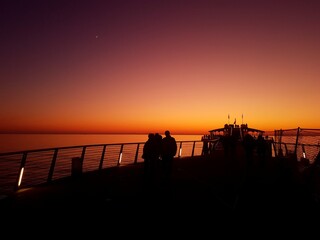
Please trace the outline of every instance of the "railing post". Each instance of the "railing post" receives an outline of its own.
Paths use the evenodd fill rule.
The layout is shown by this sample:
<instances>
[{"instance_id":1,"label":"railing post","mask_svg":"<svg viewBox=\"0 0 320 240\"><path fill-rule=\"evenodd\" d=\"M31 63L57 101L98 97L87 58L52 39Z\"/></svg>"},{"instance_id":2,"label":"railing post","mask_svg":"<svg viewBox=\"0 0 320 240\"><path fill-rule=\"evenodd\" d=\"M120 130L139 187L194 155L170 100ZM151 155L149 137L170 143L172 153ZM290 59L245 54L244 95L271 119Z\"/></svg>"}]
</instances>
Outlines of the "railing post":
<instances>
[{"instance_id":1,"label":"railing post","mask_svg":"<svg viewBox=\"0 0 320 240\"><path fill-rule=\"evenodd\" d=\"M275 156L278 157L283 157L282 141L282 137L283 131L282 129L278 130L275 130L275 135L274 133L275 139Z\"/></svg>"},{"instance_id":2,"label":"railing post","mask_svg":"<svg viewBox=\"0 0 320 240\"><path fill-rule=\"evenodd\" d=\"M108 145L104 145L103 148L100 161L99 166L99 170L102 170L105 153L106 149L106 146Z\"/></svg>"},{"instance_id":3,"label":"railing post","mask_svg":"<svg viewBox=\"0 0 320 240\"><path fill-rule=\"evenodd\" d=\"M24 170L27 157L27 153L29 152L24 152L22 158L20 166L19 171L17 178L16 183L14 187L14 191L16 191L19 189L19 185L20 186L22 181L23 175Z\"/></svg>"},{"instance_id":4,"label":"railing post","mask_svg":"<svg viewBox=\"0 0 320 240\"><path fill-rule=\"evenodd\" d=\"M296 141L295 146L294 155L297 156L297 148L299 140L300 131L300 127L298 127L297 130Z\"/></svg>"},{"instance_id":5,"label":"railing post","mask_svg":"<svg viewBox=\"0 0 320 240\"><path fill-rule=\"evenodd\" d=\"M53 175L56 161L58 152L58 148L57 147L54 151L54 152L50 168L47 180L47 181L49 184L52 180Z\"/></svg>"},{"instance_id":6,"label":"railing post","mask_svg":"<svg viewBox=\"0 0 320 240\"><path fill-rule=\"evenodd\" d=\"M135 165L137 162L139 151L140 144L138 142L135 156L134 163Z\"/></svg>"},{"instance_id":7,"label":"railing post","mask_svg":"<svg viewBox=\"0 0 320 240\"><path fill-rule=\"evenodd\" d=\"M285 143L284 142L285 150L285 156L289 155L288 154L287 144Z\"/></svg>"},{"instance_id":8,"label":"railing post","mask_svg":"<svg viewBox=\"0 0 320 240\"><path fill-rule=\"evenodd\" d=\"M283 131L284 130L280 129L279 136L279 149L278 150L282 155L283 157L282 143L282 135Z\"/></svg>"},{"instance_id":9,"label":"railing post","mask_svg":"<svg viewBox=\"0 0 320 240\"><path fill-rule=\"evenodd\" d=\"M121 144L121 146L119 154L117 166L119 166L121 164L122 156L123 146L125 145Z\"/></svg>"},{"instance_id":10,"label":"railing post","mask_svg":"<svg viewBox=\"0 0 320 240\"><path fill-rule=\"evenodd\" d=\"M83 163L85 155L86 150L86 146L84 146L82 152L81 157Z\"/></svg>"},{"instance_id":11,"label":"railing post","mask_svg":"<svg viewBox=\"0 0 320 240\"><path fill-rule=\"evenodd\" d=\"M196 142L194 140L193 144L192 153L191 157L194 157L195 144Z\"/></svg>"}]
</instances>

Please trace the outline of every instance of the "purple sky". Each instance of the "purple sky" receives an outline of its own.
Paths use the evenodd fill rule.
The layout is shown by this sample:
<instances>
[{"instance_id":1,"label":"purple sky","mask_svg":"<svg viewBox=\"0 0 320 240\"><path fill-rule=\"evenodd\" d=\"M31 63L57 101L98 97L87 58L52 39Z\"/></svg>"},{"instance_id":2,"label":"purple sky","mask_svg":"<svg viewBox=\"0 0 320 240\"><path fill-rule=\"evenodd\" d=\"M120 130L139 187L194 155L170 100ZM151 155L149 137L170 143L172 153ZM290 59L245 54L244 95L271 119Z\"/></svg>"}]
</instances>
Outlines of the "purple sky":
<instances>
[{"instance_id":1,"label":"purple sky","mask_svg":"<svg viewBox=\"0 0 320 240\"><path fill-rule=\"evenodd\" d=\"M55 132L59 131L82 132L139 132L160 131L171 128L181 133L194 132L200 133L224 125L228 114L240 120L243 113L248 124L266 130L301 127L320 128L320 111L318 111L320 66L320 1L272 1L239 1L202 1L154 1L72 1L42 0L15 1L1 1L0 16L1 44L0 49L0 76L1 80L0 99L0 132L34 131L39 132Z\"/></svg>"}]
</instances>

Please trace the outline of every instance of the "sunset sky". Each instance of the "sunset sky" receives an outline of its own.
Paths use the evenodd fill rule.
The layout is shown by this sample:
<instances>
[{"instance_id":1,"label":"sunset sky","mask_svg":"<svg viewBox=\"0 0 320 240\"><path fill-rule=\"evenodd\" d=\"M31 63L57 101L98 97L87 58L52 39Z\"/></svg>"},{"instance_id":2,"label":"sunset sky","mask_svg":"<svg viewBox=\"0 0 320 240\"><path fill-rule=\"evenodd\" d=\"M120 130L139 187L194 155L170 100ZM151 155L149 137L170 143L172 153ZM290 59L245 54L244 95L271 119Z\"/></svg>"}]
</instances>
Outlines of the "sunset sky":
<instances>
[{"instance_id":1,"label":"sunset sky","mask_svg":"<svg viewBox=\"0 0 320 240\"><path fill-rule=\"evenodd\" d=\"M203 134L212 129L222 127L227 121L230 114L230 122L245 123L250 127L268 130L294 128L320 128L320 1L272 0L207 0L181 1L171 0L84 1L64 0L5 0L0 3L0 28L1 34L0 57L0 76L1 80L0 97L0 133L27 132L134 133L161 132L168 129L175 134Z\"/></svg>"}]
</instances>

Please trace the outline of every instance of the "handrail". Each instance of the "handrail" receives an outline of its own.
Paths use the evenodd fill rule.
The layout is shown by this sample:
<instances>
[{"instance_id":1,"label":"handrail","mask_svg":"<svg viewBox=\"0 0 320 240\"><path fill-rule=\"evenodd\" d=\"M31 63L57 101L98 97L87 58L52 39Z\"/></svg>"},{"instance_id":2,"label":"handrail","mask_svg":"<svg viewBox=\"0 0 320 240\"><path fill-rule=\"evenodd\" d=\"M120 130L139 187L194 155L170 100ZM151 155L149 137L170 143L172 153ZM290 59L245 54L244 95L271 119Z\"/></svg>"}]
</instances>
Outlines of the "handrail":
<instances>
[{"instance_id":1,"label":"handrail","mask_svg":"<svg viewBox=\"0 0 320 240\"><path fill-rule=\"evenodd\" d=\"M118 143L100 144L96 144L84 145L66 146L60 147L44 148L38 149L26 150L10 152L0 153L0 157L6 155L19 154L27 152L33 152L48 151L58 149L66 149L82 147L88 146L92 147L99 146L116 145L120 145L122 144L127 145L141 143L139 144L144 144L144 142L130 142L126 143ZM187 142L186 140L185 142Z\"/></svg>"},{"instance_id":2,"label":"handrail","mask_svg":"<svg viewBox=\"0 0 320 240\"><path fill-rule=\"evenodd\" d=\"M320 129L302 128L299 127L294 129L282 129L274 131L275 139L275 151L276 155L290 156L292 158L296 158L297 161L303 160L304 162L308 162L312 163L315 159L320 150L320 144L319 146L320 138Z\"/></svg>"},{"instance_id":3,"label":"handrail","mask_svg":"<svg viewBox=\"0 0 320 240\"><path fill-rule=\"evenodd\" d=\"M100 144L69 146L21 151L4 153L0 153L0 192L11 192L20 189L48 183L66 177L71 177L75 167L72 164L72 158L78 158L81 162L82 172L89 172L100 171L107 168L139 163L143 162L142 154L144 142L133 142L129 143L120 143ZM302 159L308 159L312 164L320 149L320 144L284 142L275 141L272 139L273 156L278 157L282 150L284 157L294 157L298 162ZM177 141L178 149L177 153L175 157L178 158L200 156L206 154L203 149L205 142L211 142L211 148L214 150L219 140L215 140Z\"/></svg>"},{"instance_id":4,"label":"handrail","mask_svg":"<svg viewBox=\"0 0 320 240\"><path fill-rule=\"evenodd\" d=\"M71 146L60 147L29 150L4 153L0 153L0 192L11 192L20 189L48 183L55 180L67 177L71 177L73 172L77 166L72 164L72 158L79 158L82 173L83 172L99 171L106 168L115 167L131 164L136 164L143 161L142 156L143 147L145 142L131 142L129 143L121 143L99 144ZM186 157L201 156L203 153L203 142L200 140L192 141L177 141L179 149L175 157Z\"/></svg>"}]
</instances>

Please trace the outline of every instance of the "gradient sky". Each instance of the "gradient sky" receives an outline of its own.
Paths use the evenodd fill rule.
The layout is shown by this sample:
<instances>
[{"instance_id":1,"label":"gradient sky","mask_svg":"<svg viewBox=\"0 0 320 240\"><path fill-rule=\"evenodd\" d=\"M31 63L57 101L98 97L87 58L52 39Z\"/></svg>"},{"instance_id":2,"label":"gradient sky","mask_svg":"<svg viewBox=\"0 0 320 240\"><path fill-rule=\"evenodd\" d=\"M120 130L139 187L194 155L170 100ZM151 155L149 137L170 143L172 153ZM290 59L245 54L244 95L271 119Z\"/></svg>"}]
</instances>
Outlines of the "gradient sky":
<instances>
[{"instance_id":1,"label":"gradient sky","mask_svg":"<svg viewBox=\"0 0 320 240\"><path fill-rule=\"evenodd\" d=\"M0 76L1 80L0 97L0 132L78 132L131 133L162 132L169 128L173 134L203 134L212 129L221 127L228 122L228 113L232 124L235 118L238 124L247 123L249 127L267 130L294 128L320 128L319 94L320 82L320 1L270 0L209 0L180 1L170 0L87 1L61 0L5 0L0 3L0 28L1 34L0 57Z\"/></svg>"}]
</instances>

